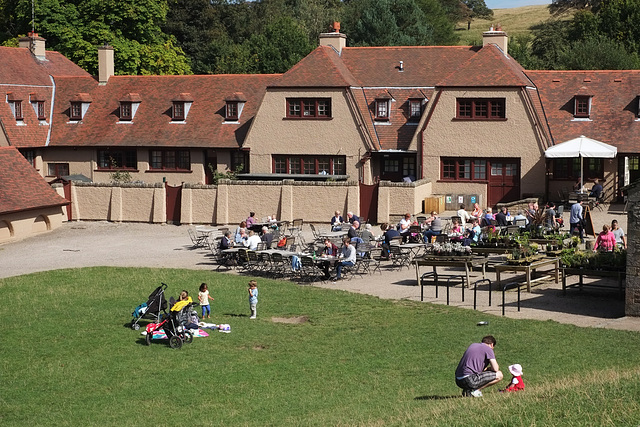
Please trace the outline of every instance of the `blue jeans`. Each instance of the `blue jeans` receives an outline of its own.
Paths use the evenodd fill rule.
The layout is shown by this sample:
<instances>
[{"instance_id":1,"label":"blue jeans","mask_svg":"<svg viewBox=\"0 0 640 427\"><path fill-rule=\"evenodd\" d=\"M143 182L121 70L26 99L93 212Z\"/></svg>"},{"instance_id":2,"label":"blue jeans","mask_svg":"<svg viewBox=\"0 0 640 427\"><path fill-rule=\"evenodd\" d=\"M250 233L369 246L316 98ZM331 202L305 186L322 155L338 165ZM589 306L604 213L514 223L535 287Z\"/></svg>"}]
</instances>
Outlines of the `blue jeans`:
<instances>
[{"instance_id":1,"label":"blue jeans","mask_svg":"<svg viewBox=\"0 0 640 427\"><path fill-rule=\"evenodd\" d=\"M349 261L343 261L338 263L337 262L336 271L336 275L337 279L340 279L341 277L342 268L345 266L353 266L354 264L353 262Z\"/></svg>"},{"instance_id":2,"label":"blue jeans","mask_svg":"<svg viewBox=\"0 0 640 427\"><path fill-rule=\"evenodd\" d=\"M440 235L441 233L441 231L436 231L428 230L424 232L424 239L425 243L431 243L432 236Z\"/></svg>"},{"instance_id":3,"label":"blue jeans","mask_svg":"<svg viewBox=\"0 0 640 427\"><path fill-rule=\"evenodd\" d=\"M208 316L210 313L210 305L203 305L201 306L202 310L202 318L206 317L205 316L205 312Z\"/></svg>"}]
</instances>

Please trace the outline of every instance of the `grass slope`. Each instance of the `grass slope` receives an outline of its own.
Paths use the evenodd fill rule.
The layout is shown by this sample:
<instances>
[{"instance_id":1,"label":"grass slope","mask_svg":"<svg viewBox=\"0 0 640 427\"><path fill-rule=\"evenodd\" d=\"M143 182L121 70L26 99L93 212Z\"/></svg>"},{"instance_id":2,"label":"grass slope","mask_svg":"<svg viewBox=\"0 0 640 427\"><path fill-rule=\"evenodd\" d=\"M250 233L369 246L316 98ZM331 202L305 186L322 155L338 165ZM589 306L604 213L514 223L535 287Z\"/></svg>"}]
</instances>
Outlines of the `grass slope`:
<instances>
[{"instance_id":1,"label":"grass slope","mask_svg":"<svg viewBox=\"0 0 640 427\"><path fill-rule=\"evenodd\" d=\"M500 318L458 308L407 301L387 301L370 296L297 285L287 282L259 279L258 320L248 320L247 277L188 270L108 268L103 267L45 272L0 280L0 323L5 326L0 345L0 422L3 426L26 425L241 425L245 426L408 425L469 425L470 418L477 425L636 425L640 415L640 341L637 333L576 327L557 323ZM231 334L212 332L209 338L195 338L193 343L175 351L159 340L146 347L140 333L129 329L130 313L161 282L169 283L169 295L175 296L184 288L196 295L198 284L206 280L213 296L212 321L231 324ZM487 333L497 336L496 354L504 372L510 363L523 364L527 390L518 394L503 395L493 388L481 399L461 398L452 376L464 348ZM309 321L302 324L272 322L272 317L308 316ZM488 327L476 327L478 320L489 320Z\"/></svg>"},{"instance_id":2,"label":"grass slope","mask_svg":"<svg viewBox=\"0 0 640 427\"><path fill-rule=\"evenodd\" d=\"M494 16L491 20L481 19L477 19L471 22L471 30L467 30L467 22L461 22L456 27L456 31L460 38L459 45L482 45L482 33L489 30L490 26L500 24L505 32L512 38L522 34L530 33L533 27L551 18L547 5L534 5L505 9L494 9ZM565 13L560 19L569 19L570 15Z\"/></svg>"}]
</instances>

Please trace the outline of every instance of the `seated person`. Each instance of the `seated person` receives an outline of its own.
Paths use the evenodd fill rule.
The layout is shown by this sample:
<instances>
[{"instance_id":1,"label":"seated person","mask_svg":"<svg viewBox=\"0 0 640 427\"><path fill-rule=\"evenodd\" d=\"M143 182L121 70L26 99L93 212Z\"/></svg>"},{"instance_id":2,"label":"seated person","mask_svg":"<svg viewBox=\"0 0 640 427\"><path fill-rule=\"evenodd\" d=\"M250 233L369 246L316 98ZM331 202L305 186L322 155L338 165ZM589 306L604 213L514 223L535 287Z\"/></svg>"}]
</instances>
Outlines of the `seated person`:
<instances>
[{"instance_id":1,"label":"seated person","mask_svg":"<svg viewBox=\"0 0 640 427\"><path fill-rule=\"evenodd\" d=\"M342 260L336 263L336 280L341 280L341 275L342 269L346 266L351 266L355 265L356 261L356 249L354 245L352 245L350 239L346 236L343 240L343 246L339 255Z\"/></svg>"},{"instance_id":2,"label":"seated person","mask_svg":"<svg viewBox=\"0 0 640 427\"><path fill-rule=\"evenodd\" d=\"M475 203L474 206L471 216L474 218L480 219L482 216L483 212L478 203Z\"/></svg>"},{"instance_id":3,"label":"seated person","mask_svg":"<svg viewBox=\"0 0 640 427\"><path fill-rule=\"evenodd\" d=\"M336 210L334 216L331 220L331 227L332 231L341 231L342 229L342 223L344 222L343 218L340 214L340 210Z\"/></svg>"},{"instance_id":4,"label":"seated person","mask_svg":"<svg viewBox=\"0 0 640 427\"><path fill-rule=\"evenodd\" d=\"M433 219L430 222L430 228L424 232L424 239L425 243L431 243L433 237L441 234L443 227L443 223L442 221L435 211L433 211L432 214Z\"/></svg>"},{"instance_id":5,"label":"seated person","mask_svg":"<svg viewBox=\"0 0 640 427\"><path fill-rule=\"evenodd\" d=\"M380 227L383 234L384 240L382 244L382 248L381 257L387 259L389 258L390 246L391 239L392 239L401 235L398 232L394 227L390 227L388 223L383 223Z\"/></svg>"},{"instance_id":6,"label":"seated person","mask_svg":"<svg viewBox=\"0 0 640 427\"><path fill-rule=\"evenodd\" d=\"M489 224L491 220L495 220L495 217L493 213L492 212L492 208L488 206L485 212L484 218Z\"/></svg>"},{"instance_id":7,"label":"seated person","mask_svg":"<svg viewBox=\"0 0 640 427\"><path fill-rule=\"evenodd\" d=\"M323 257L334 256L332 257L338 256L339 248L329 240L327 237L324 241L324 246L322 251L321 258ZM329 271L331 263L327 260L320 260L321 267L324 272L324 278L325 280L330 278L330 274Z\"/></svg>"},{"instance_id":8,"label":"seated person","mask_svg":"<svg viewBox=\"0 0 640 427\"><path fill-rule=\"evenodd\" d=\"M246 228L249 229L256 223L255 214L255 212L250 212L249 216L246 220Z\"/></svg>"},{"instance_id":9,"label":"seated person","mask_svg":"<svg viewBox=\"0 0 640 427\"><path fill-rule=\"evenodd\" d=\"M375 238L375 237L371 231L372 227L370 223L365 225L365 230L362 231L361 236L360 236L364 243L368 244L376 239Z\"/></svg>"},{"instance_id":10,"label":"seated person","mask_svg":"<svg viewBox=\"0 0 640 427\"><path fill-rule=\"evenodd\" d=\"M352 212L347 212L348 222L352 224L357 221L359 224L360 222L360 218Z\"/></svg>"},{"instance_id":11,"label":"seated person","mask_svg":"<svg viewBox=\"0 0 640 427\"><path fill-rule=\"evenodd\" d=\"M247 239L242 244L250 250L254 251L256 250L258 245L261 241L261 238L252 230L250 230Z\"/></svg>"},{"instance_id":12,"label":"seated person","mask_svg":"<svg viewBox=\"0 0 640 427\"><path fill-rule=\"evenodd\" d=\"M237 228L235 232L234 239L235 243L242 243L244 237L244 233L246 233L246 222L242 221Z\"/></svg>"},{"instance_id":13,"label":"seated person","mask_svg":"<svg viewBox=\"0 0 640 427\"><path fill-rule=\"evenodd\" d=\"M521 224L521 227L525 227L530 222L524 214L522 210L519 210L515 216L513 218L514 224L518 221L523 220L525 221L525 225L523 226Z\"/></svg>"},{"instance_id":14,"label":"seated person","mask_svg":"<svg viewBox=\"0 0 640 427\"><path fill-rule=\"evenodd\" d=\"M478 219L472 219L471 226L472 227L468 228L465 234L466 239L469 239L463 244L467 245L473 243L478 243L481 233L481 228L480 228Z\"/></svg>"},{"instance_id":15,"label":"seated person","mask_svg":"<svg viewBox=\"0 0 640 427\"><path fill-rule=\"evenodd\" d=\"M464 230L456 218L452 222L452 227L451 231L449 235L451 241L462 241L463 239L463 230Z\"/></svg>"},{"instance_id":16,"label":"seated person","mask_svg":"<svg viewBox=\"0 0 640 427\"><path fill-rule=\"evenodd\" d=\"M267 248L270 248L274 238L273 234L269 232L269 228L267 226L263 226L262 229L262 233L260 237L262 242L265 242Z\"/></svg>"},{"instance_id":17,"label":"seated person","mask_svg":"<svg viewBox=\"0 0 640 427\"><path fill-rule=\"evenodd\" d=\"M403 236L403 242L406 241L406 240L409 235L411 223L411 215L410 213L406 213L403 218L402 218L398 224L397 228L401 236Z\"/></svg>"},{"instance_id":18,"label":"seated person","mask_svg":"<svg viewBox=\"0 0 640 427\"><path fill-rule=\"evenodd\" d=\"M602 196L603 186L600 184L598 179L594 179L594 184L589 195L589 197L594 197L598 199Z\"/></svg>"},{"instance_id":19,"label":"seated person","mask_svg":"<svg viewBox=\"0 0 640 427\"><path fill-rule=\"evenodd\" d=\"M232 247L233 247L234 243L231 239L232 234L230 231L226 231L220 242L219 249L222 250L228 249Z\"/></svg>"},{"instance_id":20,"label":"seated person","mask_svg":"<svg viewBox=\"0 0 640 427\"><path fill-rule=\"evenodd\" d=\"M498 226L507 226L508 222L507 218L508 214L507 208L503 206L500 210L495 216L495 220L496 220Z\"/></svg>"},{"instance_id":21,"label":"seated person","mask_svg":"<svg viewBox=\"0 0 640 427\"><path fill-rule=\"evenodd\" d=\"M358 229L360 225L358 221L354 221L351 225L348 231L347 236L351 239L358 236L358 234L357 229Z\"/></svg>"}]
</instances>

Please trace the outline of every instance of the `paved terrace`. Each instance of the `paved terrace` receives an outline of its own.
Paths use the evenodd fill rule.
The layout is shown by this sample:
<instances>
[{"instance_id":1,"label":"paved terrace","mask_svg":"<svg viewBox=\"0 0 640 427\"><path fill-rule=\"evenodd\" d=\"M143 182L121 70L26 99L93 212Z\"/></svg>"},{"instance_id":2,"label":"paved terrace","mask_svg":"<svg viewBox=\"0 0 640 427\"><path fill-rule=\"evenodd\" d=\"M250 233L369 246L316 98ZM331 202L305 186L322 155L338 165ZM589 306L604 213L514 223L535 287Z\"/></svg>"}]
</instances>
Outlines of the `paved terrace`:
<instances>
[{"instance_id":1,"label":"paved terrace","mask_svg":"<svg viewBox=\"0 0 640 427\"><path fill-rule=\"evenodd\" d=\"M193 248L185 226L130 223L89 222L71 222L52 232L20 241L0 245L0 278L55 269L94 266L149 267L164 268L186 268L210 270L214 267L207 250ZM640 318L624 317L624 301L612 290L589 289L580 294L577 289L570 289L564 297L560 285L550 279L536 283L530 294L523 290L521 312L516 311L516 291L507 292L506 317L548 320L584 326L640 331ZM387 299L420 300L420 289L416 282L414 268L400 270L383 267L384 272L344 281L319 283L315 286L368 294ZM592 212L594 228L599 231L603 224L617 218L622 228L626 231L627 220L621 205L613 205ZM486 320L485 313L501 315L501 294L494 291L492 308L488 306L488 296L486 290L478 293L478 321ZM460 286L451 290L451 305L473 309L473 294L471 290L465 292L465 302L461 301ZM425 302L446 304L445 287L440 288L440 298L435 299L435 288L425 286ZM490 272L486 276L494 282L496 273ZM305 229L305 239L311 240L310 230ZM480 278L480 272L474 272L472 280ZM577 277L571 276L568 283L575 283ZM564 213L564 220L568 225L568 212ZM444 212L442 216L450 216L453 212ZM420 272L427 272L426 268L422 267Z\"/></svg>"}]
</instances>

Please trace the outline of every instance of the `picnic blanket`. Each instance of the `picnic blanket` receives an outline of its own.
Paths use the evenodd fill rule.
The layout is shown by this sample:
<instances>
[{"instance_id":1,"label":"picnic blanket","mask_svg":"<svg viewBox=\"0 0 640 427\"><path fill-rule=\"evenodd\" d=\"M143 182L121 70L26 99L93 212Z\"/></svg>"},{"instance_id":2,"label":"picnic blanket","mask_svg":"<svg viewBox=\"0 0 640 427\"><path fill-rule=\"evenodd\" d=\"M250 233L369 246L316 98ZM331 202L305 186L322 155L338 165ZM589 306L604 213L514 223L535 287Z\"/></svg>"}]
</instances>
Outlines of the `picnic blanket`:
<instances>
[{"instance_id":1,"label":"picnic blanket","mask_svg":"<svg viewBox=\"0 0 640 427\"><path fill-rule=\"evenodd\" d=\"M153 335L152 339L167 339L166 333L163 330L153 331ZM201 329L195 330L190 330L190 331L193 335L193 337L208 337L209 335L208 333ZM146 335L146 331L141 333L143 334L141 335Z\"/></svg>"}]
</instances>

